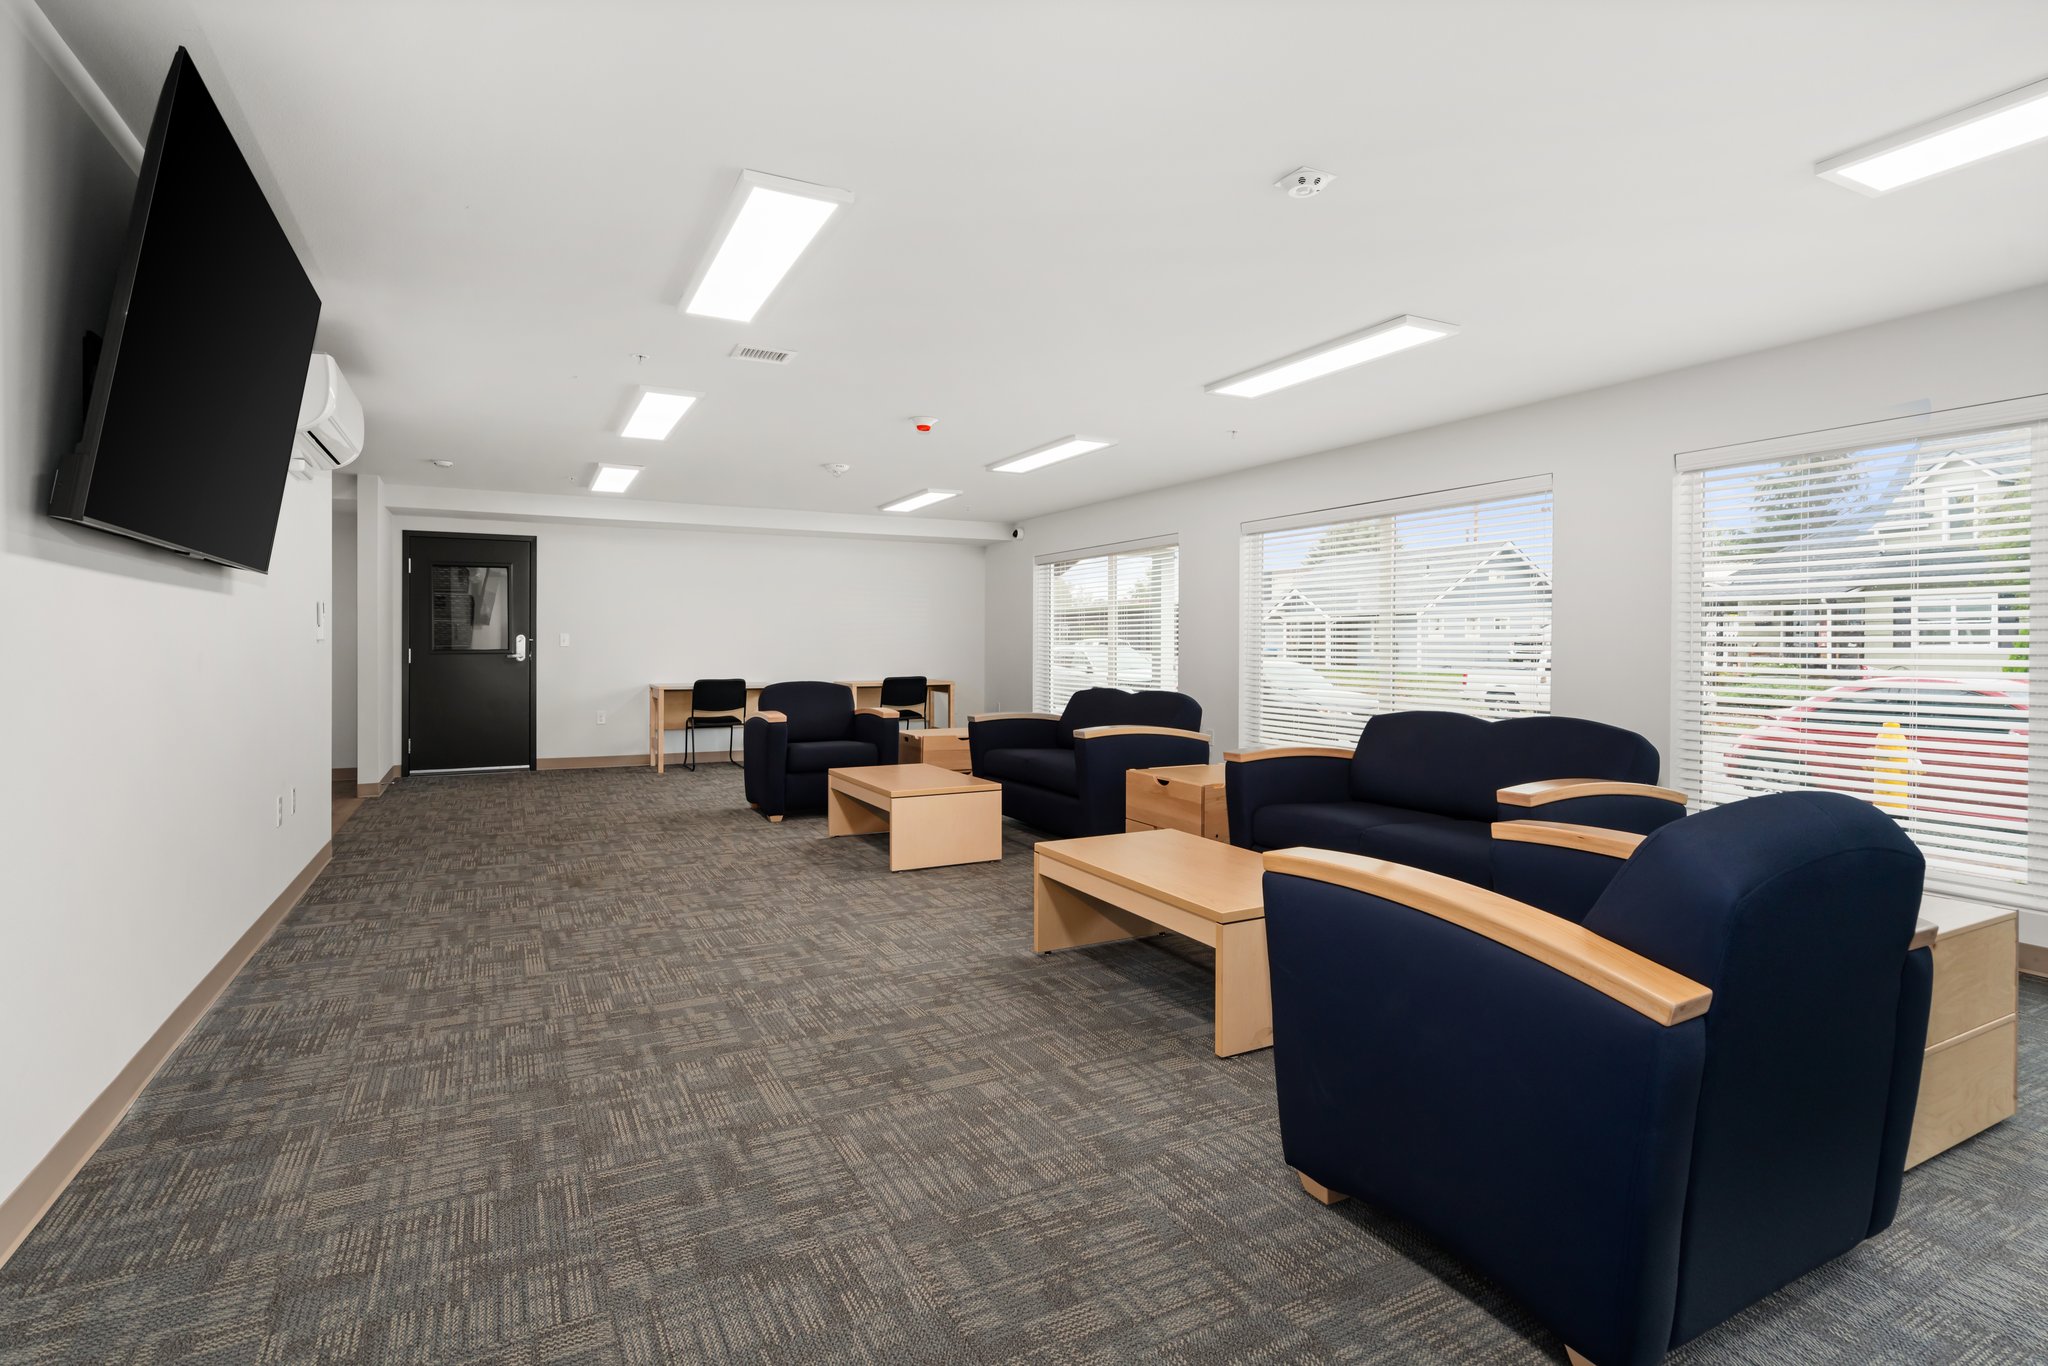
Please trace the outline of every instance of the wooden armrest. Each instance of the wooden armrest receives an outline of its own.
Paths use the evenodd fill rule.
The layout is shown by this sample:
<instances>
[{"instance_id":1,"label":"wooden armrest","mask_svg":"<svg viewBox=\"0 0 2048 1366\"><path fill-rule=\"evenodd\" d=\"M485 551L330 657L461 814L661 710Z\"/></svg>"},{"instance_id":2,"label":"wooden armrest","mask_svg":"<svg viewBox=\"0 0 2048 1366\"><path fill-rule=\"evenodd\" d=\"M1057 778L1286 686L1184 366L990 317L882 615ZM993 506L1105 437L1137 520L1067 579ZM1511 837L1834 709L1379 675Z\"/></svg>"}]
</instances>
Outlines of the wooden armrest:
<instances>
[{"instance_id":1,"label":"wooden armrest","mask_svg":"<svg viewBox=\"0 0 2048 1366\"><path fill-rule=\"evenodd\" d=\"M755 712L756 717L772 724L782 724L787 722L786 714L782 712L769 710Z\"/></svg>"},{"instance_id":2,"label":"wooden armrest","mask_svg":"<svg viewBox=\"0 0 2048 1366\"><path fill-rule=\"evenodd\" d=\"M1265 853L1265 871L1309 878L1370 894L1450 922L1560 971L1660 1024L1672 1025L1706 1014L1711 1001L1710 989L1565 919L1491 891L1411 867L1335 851L1297 848Z\"/></svg>"},{"instance_id":3,"label":"wooden armrest","mask_svg":"<svg viewBox=\"0 0 2048 1366\"><path fill-rule=\"evenodd\" d=\"M879 707L857 708L855 714L874 716L889 719L899 719L900 713L893 708Z\"/></svg>"},{"instance_id":4,"label":"wooden armrest","mask_svg":"<svg viewBox=\"0 0 2048 1366\"><path fill-rule=\"evenodd\" d=\"M1003 712L1001 713L989 713L971 714L968 719L972 722L1018 719L1034 719L1056 721L1061 719L1058 715L1038 712Z\"/></svg>"},{"instance_id":5,"label":"wooden armrest","mask_svg":"<svg viewBox=\"0 0 2048 1366\"><path fill-rule=\"evenodd\" d=\"M1200 740L1206 742L1212 738L1209 734L1174 728L1137 725L1108 725L1079 729L1074 732L1074 739L1080 740L1121 735L1152 735Z\"/></svg>"},{"instance_id":6,"label":"wooden armrest","mask_svg":"<svg viewBox=\"0 0 2048 1366\"><path fill-rule=\"evenodd\" d=\"M1492 824L1492 835L1494 839L1575 849L1620 859L1629 858L1646 836L1636 833L1589 826L1543 821L1506 821Z\"/></svg>"},{"instance_id":7,"label":"wooden armrest","mask_svg":"<svg viewBox=\"0 0 2048 1366\"><path fill-rule=\"evenodd\" d=\"M1647 784L1593 779L1556 779L1525 783L1499 789L1496 797L1500 803L1518 806L1537 806L1557 801L1600 796L1636 796L1668 801L1683 805L1688 801L1687 795L1679 791Z\"/></svg>"},{"instance_id":8,"label":"wooden armrest","mask_svg":"<svg viewBox=\"0 0 2048 1366\"><path fill-rule=\"evenodd\" d=\"M1939 935L1939 927L1934 921L1922 919L1917 921L1915 933L1909 943L1908 953L1924 947L1930 947L1936 943Z\"/></svg>"},{"instance_id":9,"label":"wooden armrest","mask_svg":"<svg viewBox=\"0 0 2048 1366\"><path fill-rule=\"evenodd\" d=\"M1355 757L1355 750L1331 747L1283 747L1257 751L1243 752L1226 752L1224 758L1226 762L1245 763L1271 759L1320 757L1350 760Z\"/></svg>"}]
</instances>

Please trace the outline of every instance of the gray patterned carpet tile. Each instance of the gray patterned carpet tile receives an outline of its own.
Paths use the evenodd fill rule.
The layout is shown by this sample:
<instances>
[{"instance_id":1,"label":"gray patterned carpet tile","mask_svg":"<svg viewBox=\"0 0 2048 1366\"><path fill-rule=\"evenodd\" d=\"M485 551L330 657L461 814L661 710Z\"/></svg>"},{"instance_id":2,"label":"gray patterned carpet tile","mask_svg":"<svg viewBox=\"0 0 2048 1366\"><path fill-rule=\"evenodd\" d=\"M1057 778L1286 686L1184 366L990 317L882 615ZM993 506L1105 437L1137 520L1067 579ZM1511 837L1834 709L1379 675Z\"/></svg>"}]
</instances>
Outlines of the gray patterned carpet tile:
<instances>
[{"instance_id":1,"label":"gray patterned carpet tile","mask_svg":"<svg viewBox=\"0 0 2048 1366\"><path fill-rule=\"evenodd\" d=\"M1038 958L1029 952L1029 834L1009 827L1002 863L890 875L879 838L826 839L819 817L770 824L744 809L737 773L621 770L410 779L362 809L337 835L335 860L0 1275L0 1362L474 1363L1558 1362L1562 1347L1501 1294L1411 1229L1354 1203L1327 1210L1307 1200L1279 1158L1270 1054L1213 1057L1207 951L1170 938ZM2021 1116L1909 1174L1895 1228L1673 1355L1674 1363L2018 1363L2048 1360L2048 984L2023 986Z\"/></svg>"}]
</instances>

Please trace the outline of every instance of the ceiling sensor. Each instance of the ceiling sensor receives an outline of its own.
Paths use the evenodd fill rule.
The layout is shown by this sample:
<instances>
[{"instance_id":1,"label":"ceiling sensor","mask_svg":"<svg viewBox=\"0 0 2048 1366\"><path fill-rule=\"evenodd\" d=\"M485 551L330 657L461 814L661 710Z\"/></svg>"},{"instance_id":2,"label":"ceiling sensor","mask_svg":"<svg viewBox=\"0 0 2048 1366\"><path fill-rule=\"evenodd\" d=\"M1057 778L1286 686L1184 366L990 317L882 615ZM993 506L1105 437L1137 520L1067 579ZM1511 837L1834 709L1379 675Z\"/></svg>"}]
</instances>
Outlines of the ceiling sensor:
<instances>
[{"instance_id":1,"label":"ceiling sensor","mask_svg":"<svg viewBox=\"0 0 2048 1366\"><path fill-rule=\"evenodd\" d=\"M1313 197L1319 194L1337 178L1333 175L1304 165L1275 182L1275 187L1283 190L1291 197L1301 199Z\"/></svg>"},{"instance_id":2,"label":"ceiling sensor","mask_svg":"<svg viewBox=\"0 0 2048 1366\"><path fill-rule=\"evenodd\" d=\"M792 351L742 344L736 344L728 354L733 359L776 365L788 364L798 354Z\"/></svg>"},{"instance_id":3,"label":"ceiling sensor","mask_svg":"<svg viewBox=\"0 0 2048 1366\"><path fill-rule=\"evenodd\" d=\"M835 478L841 477L852 468L849 464L841 462L828 462L821 466Z\"/></svg>"},{"instance_id":4,"label":"ceiling sensor","mask_svg":"<svg viewBox=\"0 0 2048 1366\"><path fill-rule=\"evenodd\" d=\"M931 417L915 416L909 419L914 430L920 433L929 433L936 427L936 419Z\"/></svg>"}]
</instances>

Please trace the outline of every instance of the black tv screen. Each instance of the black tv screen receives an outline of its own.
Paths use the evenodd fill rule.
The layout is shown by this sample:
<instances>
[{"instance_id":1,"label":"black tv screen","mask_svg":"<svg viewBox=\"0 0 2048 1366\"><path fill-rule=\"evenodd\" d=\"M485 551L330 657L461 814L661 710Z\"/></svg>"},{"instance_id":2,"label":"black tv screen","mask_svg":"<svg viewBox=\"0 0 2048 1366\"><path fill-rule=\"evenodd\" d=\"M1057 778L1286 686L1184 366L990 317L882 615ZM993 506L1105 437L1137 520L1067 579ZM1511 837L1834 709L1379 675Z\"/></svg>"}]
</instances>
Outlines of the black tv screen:
<instances>
[{"instance_id":1,"label":"black tv screen","mask_svg":"<svg viewBox=\"0 0 2048 1366\"><path fill-rule=\"evenodd\" d=\"M179 49L155 111L80 446L60 463L50 499L51 515L238 567L267 573L321 302L188 54Z\"/></svg>"}]
</instances>

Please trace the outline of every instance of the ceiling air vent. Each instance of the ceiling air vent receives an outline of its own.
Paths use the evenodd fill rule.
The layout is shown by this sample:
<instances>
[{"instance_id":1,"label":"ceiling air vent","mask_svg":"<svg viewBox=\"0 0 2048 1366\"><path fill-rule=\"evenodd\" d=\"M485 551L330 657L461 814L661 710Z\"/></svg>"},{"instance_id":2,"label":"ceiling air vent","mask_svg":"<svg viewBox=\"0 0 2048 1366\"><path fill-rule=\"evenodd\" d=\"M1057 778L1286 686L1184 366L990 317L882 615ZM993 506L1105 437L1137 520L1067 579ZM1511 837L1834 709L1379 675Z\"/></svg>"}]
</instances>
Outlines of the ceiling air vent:
<instances>
[{"instance_id":1,"label":"ceiling air vent","mask_svg":"<svg viewBox=\"0 0 2048 1366\"><path fill-rule=\"evenodd\" d=\"M730 357L736 359L774 365L784 365L793 360L796 352L763 347L740 344L734 346L729 353Z\"/></svg>"}]
</instances>

